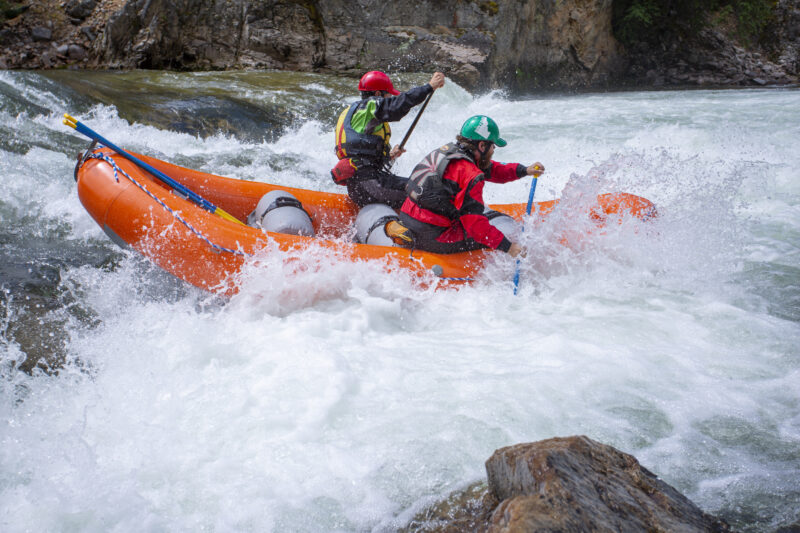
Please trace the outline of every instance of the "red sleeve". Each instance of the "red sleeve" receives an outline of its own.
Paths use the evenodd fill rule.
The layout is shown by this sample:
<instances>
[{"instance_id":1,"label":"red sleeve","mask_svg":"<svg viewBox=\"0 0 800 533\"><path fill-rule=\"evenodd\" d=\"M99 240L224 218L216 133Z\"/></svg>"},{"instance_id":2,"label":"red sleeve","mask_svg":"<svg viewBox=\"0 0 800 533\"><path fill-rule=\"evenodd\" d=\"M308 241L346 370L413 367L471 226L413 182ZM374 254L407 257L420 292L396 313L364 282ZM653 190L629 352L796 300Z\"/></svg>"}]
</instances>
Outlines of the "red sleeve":
<instances>
[{"instance_id":1,"label":"red sleeve","mask_svg":"<svg viewBox=\"0 0 800 533\"><path fill-rule=\"evenodd\" d=\"M487 181L495 183L506 183L517 180L526 175L526 168L517 163L507 163L505 164L492 161L492 166Z\"/></svg>"},{"instance_id":2,"label":"red sleeve","mask_svg":"<svg viewBox=\"0 0 800 533\"><path fill-rule=\"evenodd\" d=\"M481 243L493 249L500 249L507 251L511 243L500 230L491 225L489 221L485 215L471 214L460 216L459 220L464 228L465 232L476 241Z\"/></svg>"}]
</instances>

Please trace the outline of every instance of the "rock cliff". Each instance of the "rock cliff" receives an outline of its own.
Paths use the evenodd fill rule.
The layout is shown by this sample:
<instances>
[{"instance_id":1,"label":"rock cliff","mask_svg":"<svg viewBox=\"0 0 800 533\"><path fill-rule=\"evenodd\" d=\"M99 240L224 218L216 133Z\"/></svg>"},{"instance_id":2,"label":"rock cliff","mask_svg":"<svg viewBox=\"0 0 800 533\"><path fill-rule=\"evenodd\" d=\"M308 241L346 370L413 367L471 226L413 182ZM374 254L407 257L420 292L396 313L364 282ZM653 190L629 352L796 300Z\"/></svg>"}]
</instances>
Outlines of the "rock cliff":
<instances>
[{"instance_id":1,"label":"rock cliff","mask_svg":"<svg viewBox=\"0 0 800 533\"><path fill-rule=\"evenodd\" d=\"M201 1L131 0L109 19L105 29L92 48L94 64L122 68L264 68L298 70L362 71L373 69L428 71L442 69L458 82L469 87L525 86L604 87L624 67L618 44L611 34L611 0L567 0L563 2L496 2L454 0L389 2L381 0L330 0L314 2L231 0Z\"/></svg>"},{"instance_id":2,"label":"rock cliff","mask_svg":"<svg viewBox=\"0 0 800 533\"><path fill-rule=\"evenodd\" d=\"M503 2L480 0L323 0L40 0L4 22L0 37L0 68L50 68L68 65L79 68L228 69L272 69L350 73L356 75L372 69L428 72L439 69L471 91L502 87L513 91L579 89L598 89L623 86L714 84L743 85L798 82L798 0L779 1L775 23L785 45L770 56L744 50L719 32L702 32L686 43L661 43L657 50L647 46L623 48L612 32L613 0L510 0Z\"/></svg>"}]
</instances>

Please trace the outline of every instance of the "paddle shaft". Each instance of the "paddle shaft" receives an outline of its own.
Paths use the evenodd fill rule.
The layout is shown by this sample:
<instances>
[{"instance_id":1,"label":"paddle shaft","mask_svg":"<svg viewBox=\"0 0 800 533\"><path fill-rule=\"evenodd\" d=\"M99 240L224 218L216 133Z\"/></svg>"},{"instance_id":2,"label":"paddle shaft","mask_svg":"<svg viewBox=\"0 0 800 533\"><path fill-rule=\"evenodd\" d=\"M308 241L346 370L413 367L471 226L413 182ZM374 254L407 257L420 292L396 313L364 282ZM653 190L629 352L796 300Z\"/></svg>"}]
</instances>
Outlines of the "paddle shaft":
<instances>
[{"instance_id":1,"label":"paddle shaft","mask_svg":"<svg viewBox=\"0 0 800 533\"><path fill-rule=\"evenodd\" d=\"M234 217L157 169L112 143L99 134L80 122L75 120L67 115L64 116L70 119L65 119L64 123L73 127L80 133L106 146L121 156L127 159L148 172L199 206L226 219L241 224L243 223ZM74 121L74 124L69 122L69 120Z\"/></svg>"},{"instance_id":2,"label":"paddle shaft","mask_svg":"<svg viewBox=\"0 0 800 533\"><path fill-rule=\"evenodd\" d=\"M536 186L538 181L538 177L534 176L532 180L528 201L526 209L526 216L529 216L531 212L535 193ZM518 258L516 262L514 280L513 278L514 286L514 295L516 295L518 291L519 280L520 276L520 261ZM524 232L524 220L520 231Z\"/></svg>"},{"instance_id":3,"label":"paddle shaft","mask_svg":"<svg viewBox=\"0 0 800 533\"><path fill-rule=\"evenodd\" d=\"M397 150L402 150L424 111L432 97L435 91L432 91L426 98L423 104L412 123L401 142Z\"/></svg>"},{"instance_id":4,"label":"paddle shaft","mask_svg":"<svg viewBox=\"0 0 800 533\"><path fill-rule=\"evenodd\" d=\"M528 216L531 214L534 196L538 179L535 175L532 180L531 189L530 187L529 197L526 209L526 215ZM524 225L523 228L524 231Z\"/></svg>"}]
</instances>

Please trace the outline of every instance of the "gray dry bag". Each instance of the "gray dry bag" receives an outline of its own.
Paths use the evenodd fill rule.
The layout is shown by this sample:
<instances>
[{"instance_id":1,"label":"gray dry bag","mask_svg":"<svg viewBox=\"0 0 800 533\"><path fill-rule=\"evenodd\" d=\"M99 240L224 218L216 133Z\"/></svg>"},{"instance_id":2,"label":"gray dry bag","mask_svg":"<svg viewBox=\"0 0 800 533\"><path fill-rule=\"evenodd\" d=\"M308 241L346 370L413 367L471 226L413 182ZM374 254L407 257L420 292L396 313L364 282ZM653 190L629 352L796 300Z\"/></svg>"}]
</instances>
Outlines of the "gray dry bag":
<instances>
[{"instance_id":1,"label":"gray dry bag","mask_svg":"<svg viewBox=\"0 0 800 533\"><path fill-rule=\"evenodd\" d=\"M399 220L399 217L393 209L387 205L375 203L364 206L360 211L355 220L356 232L356 242L366 244L386 246L396 246L395 242L386 234L385 227L388 222Z\"/></svg>"},{"instance_id":2,"label":"gray dry bag","mask_svg":"<svg viewBox=\"0 0 800 533\"><path fill-rule=\"evenodd\" d=\"M303 208L301 203L289 192L274 189L262 197L259 201L254 211L247 216L247 224L271 232L314 237L315 234L310 216Z\"/></svg>"}]
</instances>

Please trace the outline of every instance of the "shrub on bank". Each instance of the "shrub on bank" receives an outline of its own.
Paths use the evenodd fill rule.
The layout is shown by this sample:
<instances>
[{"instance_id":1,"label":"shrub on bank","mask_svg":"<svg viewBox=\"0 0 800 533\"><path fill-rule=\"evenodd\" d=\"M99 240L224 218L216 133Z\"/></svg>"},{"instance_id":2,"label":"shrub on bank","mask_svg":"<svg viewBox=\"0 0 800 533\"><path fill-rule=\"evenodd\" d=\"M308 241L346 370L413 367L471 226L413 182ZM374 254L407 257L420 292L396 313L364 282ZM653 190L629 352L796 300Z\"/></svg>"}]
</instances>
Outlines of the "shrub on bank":
<instances>
[{"instance_id":1,"label":"shrub on bank","mask_svg":"<svg viewBox=\"0 0 800 533\"><path fill-rule=\"evenodd\" d=\"M669 1L649 0L614 0L613 25L615 37L626 46L641 41L655 41L664 33L681 33L687 31L695 31L704 26L711 24L718 24L731 17L735 22L735 34L744 43L758 42L762 39L764 30L770 21L776 4L776 0L673 0Z\"/></svg>"}]
</instances>

